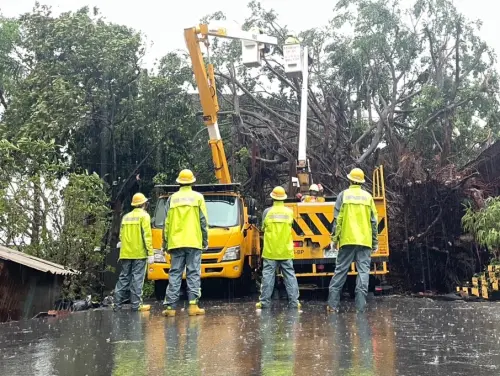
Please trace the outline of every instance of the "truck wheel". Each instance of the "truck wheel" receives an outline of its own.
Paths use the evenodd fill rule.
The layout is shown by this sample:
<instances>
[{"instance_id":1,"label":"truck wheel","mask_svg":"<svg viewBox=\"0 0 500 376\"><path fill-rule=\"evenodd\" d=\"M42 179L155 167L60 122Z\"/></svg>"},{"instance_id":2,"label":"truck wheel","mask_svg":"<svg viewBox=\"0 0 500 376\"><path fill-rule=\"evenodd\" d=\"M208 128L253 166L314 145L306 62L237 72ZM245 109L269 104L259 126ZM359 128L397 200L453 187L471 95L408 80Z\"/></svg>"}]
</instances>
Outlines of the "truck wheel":
<instances>
[{"instance_id":1,"label":"truck wheel","mask_svg":"<svg viewBox=\"0 0 500 376\"><path fill-rule=\"evenodd\" d=\"M234 280L233 285L234 290L233 291L233 295L235 298L239 298L247 296L252 293L252 283L256 283L252 279L251 269L249 265L245 259L245 263L243 269L242 275L238 279Z\"/></svg>"},{"instance_id":2,"label":"truck wheel","mask_svg":"<svg viewBox=\"0 0 500 376\"><path fill-rule=\"evenodd\" d=\"M369 287L368 292L370 293L374 293L375 291L376 286L380 285L380 282L378 278L373 275L370 275L369 282Z\"/></svg>"},{"instance_id":3,"label":"truck wheel","mask_svg":"<svg viewBox=\"0 0 500 376\"><path fill-rule=\"evenodd\" d=\"M161 301L163 301L165 297L167 284L169 282L166 280L158 280L154 281L154 292L156 300Z\"/></svg>"}]
</instances>

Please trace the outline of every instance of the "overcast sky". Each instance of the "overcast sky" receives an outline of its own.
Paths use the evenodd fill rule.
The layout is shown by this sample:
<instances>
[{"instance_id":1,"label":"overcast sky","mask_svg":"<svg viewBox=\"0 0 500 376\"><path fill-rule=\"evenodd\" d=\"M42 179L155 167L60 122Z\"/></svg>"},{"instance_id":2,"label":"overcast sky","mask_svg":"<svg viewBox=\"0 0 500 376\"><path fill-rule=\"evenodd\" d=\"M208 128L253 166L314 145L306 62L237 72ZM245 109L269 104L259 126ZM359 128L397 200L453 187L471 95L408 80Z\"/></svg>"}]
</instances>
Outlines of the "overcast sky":
<instances>
[{"instance_id":1,"label":"overcast sky","mask_svg":"<svg viewBox=\"0 0 500 376\"><path fill-rule=\"evenodd\" d=\"M203 16L220 10L226 14L228 20L243 23L249 12L246 6L248 0L221 0L211 1L201 0L177 1L143 0L139 1L111 0L40 0L40 3L52 6L55 12L75 10L86 5L91 7L98 6L104 16L110 21L127 25L143 32L153 45L148 48L147 57L148 65L158 58L175 49L184 49L183 29L197 24ZM280 24L288 25L290 29L300 31L311 27L322 26L332 17L335 0L314 0L314 6L304 6L307 2L300 0L260 0L261 4L266 8L274 8L279 14ZM500 48L500 30L498 16L500 8L500 0L455 0L456 7L469 18L483 20L481 35L486 42L498 52ZM5 16L13 17L32 9L35 1L31 0L0 0L0 11ZM413 3L413 0L402 0L403 3Z\"/></svg>"}]
</instances>

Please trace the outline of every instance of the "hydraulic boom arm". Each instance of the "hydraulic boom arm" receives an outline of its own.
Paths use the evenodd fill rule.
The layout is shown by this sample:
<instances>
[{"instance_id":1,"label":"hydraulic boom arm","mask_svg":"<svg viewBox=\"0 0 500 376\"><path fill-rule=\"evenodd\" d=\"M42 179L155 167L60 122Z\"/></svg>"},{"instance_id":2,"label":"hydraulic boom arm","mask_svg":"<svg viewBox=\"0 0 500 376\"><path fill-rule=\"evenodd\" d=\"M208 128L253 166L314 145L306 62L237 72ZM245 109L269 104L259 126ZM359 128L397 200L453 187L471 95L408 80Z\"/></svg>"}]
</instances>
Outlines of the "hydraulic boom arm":
<instances>
[{"instance_id":1,"label":"hydraulic boom arm","mask_svg":"<svg viewBox=\"0 0 500 376\"><path fill-rule=\"evenodd\" d=\"M209 62L206 69L199 43L202 42L208 46L208 36L215 36L275 45L277 44L276 38L265 35L239 30L235 30L230 32L225 28L212 28L206 24L202 24L197 27L189 28L184 30L184 35L186 43L192 63L192 67L195 77L199 92L200 100L203 111L203 119L208 129L209 137L209 144L211 148L216 177L221 184L226 184L231 183L231 178L222 140L221 138L217 120L217 114L219 110L213 64Z\"/></svg>"},{"instance_id":2,"label":"hydraulic boom arm","mask_svg":"<svg viewBox=\"0 0 500 376\"><path fill-rule=\"evenodd\" d=\"M297 175L300 186L300 192L305 193L309 190L309 186L311 182L311 176L309 162L307 156L307 120L308 98L308 48L304 46L303 51L302 83L301 98L301 103L299 135L298 155L297 164Z\"/></svg>"}]
</instances>

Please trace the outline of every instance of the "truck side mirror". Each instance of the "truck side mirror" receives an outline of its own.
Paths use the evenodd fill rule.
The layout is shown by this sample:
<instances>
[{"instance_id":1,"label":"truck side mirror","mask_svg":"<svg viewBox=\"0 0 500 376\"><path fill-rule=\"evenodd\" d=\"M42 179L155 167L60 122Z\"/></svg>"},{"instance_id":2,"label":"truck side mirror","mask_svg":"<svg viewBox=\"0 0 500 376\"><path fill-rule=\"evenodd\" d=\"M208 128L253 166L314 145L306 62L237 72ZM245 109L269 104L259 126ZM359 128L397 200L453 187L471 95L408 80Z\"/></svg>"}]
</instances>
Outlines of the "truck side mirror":
<instances>
[{"instance_id":1,"label":"truck side mirror","mask_svg":"<svg viewBox=\"0 0 500 376\"><path fill-rule=\"evenodd\" d=\"M245 204L247 208L247 212L249 216L254 216L257 210L256 200L252 198L246 198L245 200Z\"/></svg>"}]
</instances>

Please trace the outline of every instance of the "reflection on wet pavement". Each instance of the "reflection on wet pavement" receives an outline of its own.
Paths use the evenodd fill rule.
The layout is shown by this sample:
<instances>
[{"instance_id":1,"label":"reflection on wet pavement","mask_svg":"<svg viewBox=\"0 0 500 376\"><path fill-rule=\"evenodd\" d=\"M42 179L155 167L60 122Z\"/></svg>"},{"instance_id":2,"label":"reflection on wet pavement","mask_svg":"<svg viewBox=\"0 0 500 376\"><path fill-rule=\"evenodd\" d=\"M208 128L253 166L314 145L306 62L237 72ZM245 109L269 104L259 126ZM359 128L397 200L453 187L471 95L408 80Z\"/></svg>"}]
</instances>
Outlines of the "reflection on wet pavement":
<instances>
[{"instance_id":1,"label":"reflection on wet pavement","mask_svg":"<svg viewBox=\"0 0 500 376\"><path fill-rule=\"evenodd\" d=\"M500 342L498 305L490 303L439 302L422 299L389 297L375 300L366 314L360 315L350 312L327 316L322 302L306 302L302 313L286 309L277 303L274 309L255 314L253 302L236 303L210 302L205 305L209 310L206 316L189 318L186 312L179 312L176 318L162 318L159 305L152 312L136 313L125 311L117 313L107 310L77 313L65 317L0 325L0 375L264 375L476 375L498 375L500 366Z\"/></svg>"}]
</instances>

